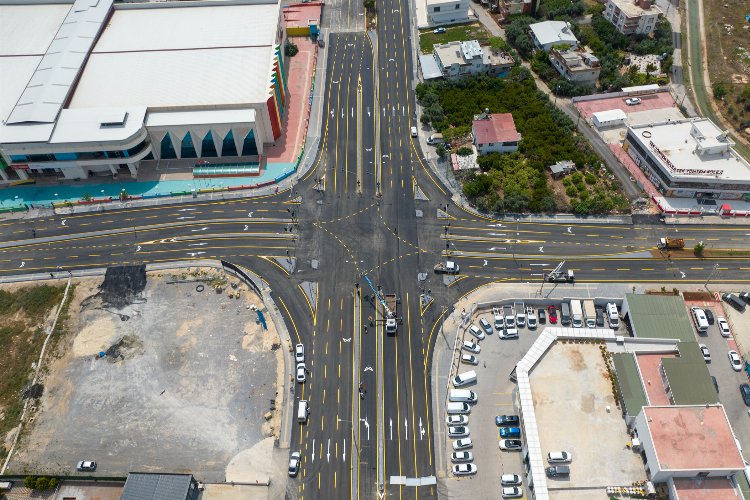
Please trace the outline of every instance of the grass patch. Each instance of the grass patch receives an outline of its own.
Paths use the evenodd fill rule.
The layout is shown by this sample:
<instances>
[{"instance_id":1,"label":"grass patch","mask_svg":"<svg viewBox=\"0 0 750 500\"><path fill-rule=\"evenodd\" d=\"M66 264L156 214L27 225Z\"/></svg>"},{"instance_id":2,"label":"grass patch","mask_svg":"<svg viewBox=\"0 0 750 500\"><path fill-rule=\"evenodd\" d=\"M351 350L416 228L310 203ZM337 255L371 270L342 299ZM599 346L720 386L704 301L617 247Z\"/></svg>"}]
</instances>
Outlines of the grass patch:
<instances>
[{"instance_id":1,"label":"grass patch","mask_svg":"<svg viewBox=\"0 0 750 500\"><path fill-rule=\"evenodd\" d=\"M2 374L0 381L0 436L4 437L8 431L18 425L23 405L21 392L28 382L32 372L31 365L36 362L45 339L43 327L48 314L62 299L65 286L41 285L39 286L25 287L12 292L0 290L0 352L2 352ZM0 446L0 456L5 456L6 450Z\"/></svg>"},{"instance_id":2,"label":"grass patch","mask_svg":"<svg viewBox=\"0 0 750 500\"><path fill-rule=\"evenodd\" d=\"M423 54L428 54L432 53L434 44L446 43L454 41L459 41L478 40L480 44L484 44L488 43L491 35L480 23L474 23L470 24L458 25L446 27L446 33L434 34L432 29L427 29L420 31L419 38L420 49Z\"/></svg>"}]
</instances>

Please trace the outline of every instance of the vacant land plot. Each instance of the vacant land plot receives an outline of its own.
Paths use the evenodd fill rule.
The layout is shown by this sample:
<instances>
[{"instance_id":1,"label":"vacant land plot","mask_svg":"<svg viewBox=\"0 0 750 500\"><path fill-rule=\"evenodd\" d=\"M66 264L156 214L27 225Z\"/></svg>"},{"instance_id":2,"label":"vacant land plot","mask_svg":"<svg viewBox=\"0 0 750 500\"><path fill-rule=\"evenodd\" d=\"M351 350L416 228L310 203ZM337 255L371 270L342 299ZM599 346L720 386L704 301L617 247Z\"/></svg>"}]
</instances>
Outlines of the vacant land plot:
<instances>
[{"instance_id":1,"label":"vacant land plot","mask_svg":"<svg viewBox=\"0 0 750 500\"><path fill-rule=\"evenodd\" d=\"M419 39L421 52L424 54L432 53L434 44L448 43L454 41L478 40L480 44L487 43L490 37L490 33L479 23L474 23L458 26L446 27L444 33L433 33L433 29L427 29L420 31Z\"/></svg>"},{"instance_id":2,"label":"vacant land plot","mask_svg":"<svg viewBox=\"0 0 750 500\"><path fill-rule=\"evenodd\" d=\"M51 326L56 312L64 293L64 285L6 285L0 291L0 350L2 354L0 383L0 442L6 445L0 447L0 458L4 458L15 434L8 431L18 427L25 397L32 395L28 385L33 375L32 365L37 362L47 333Z\"/></svg>"},{"instance_id":3,"label":"vacant land plot","mask_svg":"<svg viewBox=\"0 0 750 500\"><path fill-rule=\"evenodd\" d=\"M629 438L624 420L613 398L611 384L599 346L592 344L571 344L560 343L553 345L530 374L530 379L542 453L546 456L549 451L569 451L573 457L569 479L558 480L548 479L550 491L578 488L606 487L612 485L628 485L635 481L646 479L644 467L639 455L626 448ZM561 497L568 497L572 492L568 492Z\"/></svg>"},{"instance_id":4,"label":"vacant land plot","mask_svg":"<svg viewBox=\"0 0 750 500\"><path fill-rule=\"evenodd\" d=\"M235 482L250 479L231 464L244 463L248 451L269 436L277 435L278 419L274 412L266 414L273 405L280 406L283 376L276 372L283 366L278 337L270 320L266 332L258 325L255 307L263 307L259 298L242 285L235 289L226 282L221 294L212 287L225 279L222 275L193 272L181 276L159 275L131 279L115 287L102 286L101 280L81 281L71 302L68 335L60 340L59 356L49 363L41 404L10 463L11 472L71 473L77 460L97 460L97 475L118 476L133 470L191 472L202 481L223 481L229 472Z\"/></svg>"}]
</instances>

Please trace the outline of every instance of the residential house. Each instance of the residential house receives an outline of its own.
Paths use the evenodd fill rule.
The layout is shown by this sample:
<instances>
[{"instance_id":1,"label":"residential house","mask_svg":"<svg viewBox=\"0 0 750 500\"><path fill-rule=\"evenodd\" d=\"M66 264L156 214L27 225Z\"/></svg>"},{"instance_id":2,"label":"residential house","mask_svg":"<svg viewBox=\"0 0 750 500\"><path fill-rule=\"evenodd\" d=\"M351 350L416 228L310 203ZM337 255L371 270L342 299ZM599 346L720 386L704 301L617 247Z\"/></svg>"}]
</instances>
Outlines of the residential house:
<instances>
[{"instance_id":1,"label":"residential house","mask_svg":"<svg viewBox=\"0 0 750 500\"><path fill-rule=\"evenodd\" d=\"M488 154L494 152L499 152L504 153L517 151L519 143L522 137L516 130L512 114L508 113L498 114L490 114L486 111L485 113L475 116L472 125L472 132L473 142L480 154Z\"/></svg>"},{"instance_id":2,"label":"residential house","mask_svg":"<svg viewBox=\"0 0 750 500\"><path fill-rule=\"evenodd\" d=\"M441 74L448 79L467 75L488 74L492 76L504 76L513 66L514 60L509 54L500 51L494 52L488 47L481 47L476 39L468 41L456 41L443 44L434 44L433 49L433 55Z\"/></svg>"},{"instance_id":3,"label":"residential house","mask_svg":"<svg viewBox=\"0 0 750 500\"><path fill-rule=\"evenodd\" d=\"M595 85L600 73L600 63L597 57L585 50L562 50L552 47L549 53L549 59L555 69L567 80L575 84L588 85Z\"/></svg>"},{"instance_id":4,"label":"residential house","mask_svg":"<svg viewBox=\"0 0 750 500\"><path fill-rule=\"evenodd\" d=\"M546 21L529 25L533 44L536 49L549 52L551 48L555 46L559 47L562 46L574 49L578 47L578 41L573 33L570 23L562 21Z\"/></svg>"},{"instance_id":5,"label":"residential house","mask_svg":"<svg viewBox=\"0 0 750 500\"><path fill-rule=\"evenodd\" d=\"M653 0L608 0L604 12L604 17L612 23L617 28L619 32L626 35L637 34L650 34L655 28L658 17L664 13Z\"/></svg>"}]
</instances>

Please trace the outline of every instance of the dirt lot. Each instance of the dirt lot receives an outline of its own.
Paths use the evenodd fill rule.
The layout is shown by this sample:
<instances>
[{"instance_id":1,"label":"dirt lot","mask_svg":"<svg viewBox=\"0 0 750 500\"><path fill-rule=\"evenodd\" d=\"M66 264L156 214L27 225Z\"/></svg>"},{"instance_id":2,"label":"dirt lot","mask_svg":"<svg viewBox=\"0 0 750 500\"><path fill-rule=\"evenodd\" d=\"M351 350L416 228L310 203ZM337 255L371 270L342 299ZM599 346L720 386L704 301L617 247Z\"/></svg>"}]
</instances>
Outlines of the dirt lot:
<instances>
[{"instance_id":1,"label":"dirt lot","mask_svg":"<svg viewBox=\"0 0 750 500\"><path fill-rule=\"evenodd\" d=\"M572 455L571 471L569 480L548 479L549 492L580 488L604 487L614 485L629 485L634 481L646 479L644 466L639 456L626 448L629 438L623 418L613 399L610 380L598 345L557 343L549 350L530 374L530 378L541 448L544 455L551 451L569 451ZM607 466L601 467L603 457Z\"/></svg>"},{"instance_id":2,"label":"dirt lot","mask_svg":"<svg viewBox=\"0 0 750 500\"><path fill-rule=\"evenodd\" d=\"M712 77L712 84L721 83L728 93L720 105L723 115L736 127L750 127L750 100L746 93L744 99L741 98L742 91L747 88L750 80L750 24L745 21L745 16L750 13L747 0L704 0L704 10L707 44L707 55L710 75L723 75L719 78ZM742 135L746 140L750 138L750 134L746 132Z\"/></svg>"},{"instance_id":3,"label":"dirt lot","mask_svg":"<svg viewBox=\"0 0 750 500\"><path fill-rule=\"evenodd\" d=\"M9 467L14 472L71 473L77 460L88 459L98 461L97 474L112 476L134 471L192 472L201 481L223 481L228 473L234 481L249 480L259 473L252 461L245 459L253 445L270 452L263 439L278 434L279 416L277 411L269 422L264 415L275 401L280 408L283 360L273 322L268 322L269 331L262 331L253 308L263 306L259 298L242 284L236 290L229 286L220 294L212 290L218 275L199 274L197 270L186 270L182 276L149 274L146 280L130 277L100 290L101 280L86 280L79 282L71 304L66 337L60 340L58 354L49 361L42 399L29 430L25 431ZM241 298L229 298L239 290ZM271 457L257 457L268 462ZM180 282L168 283L176 277Z\"/></svg>"}]
</instances>

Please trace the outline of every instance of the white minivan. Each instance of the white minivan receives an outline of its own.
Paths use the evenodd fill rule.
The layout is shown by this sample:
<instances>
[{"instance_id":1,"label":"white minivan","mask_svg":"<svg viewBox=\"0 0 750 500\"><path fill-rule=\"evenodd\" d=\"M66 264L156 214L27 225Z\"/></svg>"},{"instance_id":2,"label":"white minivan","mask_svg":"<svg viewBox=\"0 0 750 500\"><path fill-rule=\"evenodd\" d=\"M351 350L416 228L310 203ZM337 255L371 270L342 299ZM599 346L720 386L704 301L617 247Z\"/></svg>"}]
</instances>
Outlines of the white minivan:
<instances>
[{"instance_id":1,"label":"white minivan","mask_svg":"<svg viewBox=\"0 0 750 500\"><path fill-rule=\"evenodd\" d=\"M472 370L459 374L453 378L453 383L454 387L459 387L473 383L477 381L477 376L476 371Z\"/></svg>"},{"instance_id":2,"label":"white minivan","mask_svg":"<svg viewBox=\"0 0 750 500\"><path fill-rule=\"evenodd\" d=\"M447 413L450 415L462 415L470 413L471 407L467 403L463 402L449 402L447 405Z\"/></svg>"},{"instance_id":3,"label":"white minivan","mask_svg":"<svg viewBox=\"0 0 750 500\"><path fill-rule=\"evenodd\" d=\"M298 422L303 423L307 422L308 417L309 413L308 401L304 400L299 401L297 418Z\"/></svg>"},{"instance_id":4,"label":"white minivan","mask_svg":"<svg viewBox=\"0 0 750 500\"><path fill-rule=\"evenodd\" d=\"M451 389L449 393L449 401L452 402L475 403L478 401L478 397L476 393L470 390L456 389Z\"/></svg>"},{"instance_id":5,"label":"white minivan","mask_svg":"<svg viewBox=\"0 0 750 500\"><path fill-rule=\"evenodd\" d=\"M606 308L607 314L609 321L611 327L615 329L619 327L619 315L616 303L607 303Z\"/></svg>"},{"instance_id":6,"label":"white minivan","mask_svg":"<svg viewBox=\"0 0 750 500\"><path fill-rule=\"evenodd\" d=\"M707 332L709 326L707 318L702 308L696 307L692 307L691 310L695 322L696 328L698 332L703 333Z\"/></svg>"},{"instance_id":7,"label":"white minivan","mask_svg":"<svg viewBox=\"0 0 750 500\"><path fill-rule=\"evenodd\" d=\"M418 133L417 131L417 127L412 126L411 129L411 136L413 137L417 137Z\"/></svg>"}]
</instances>

